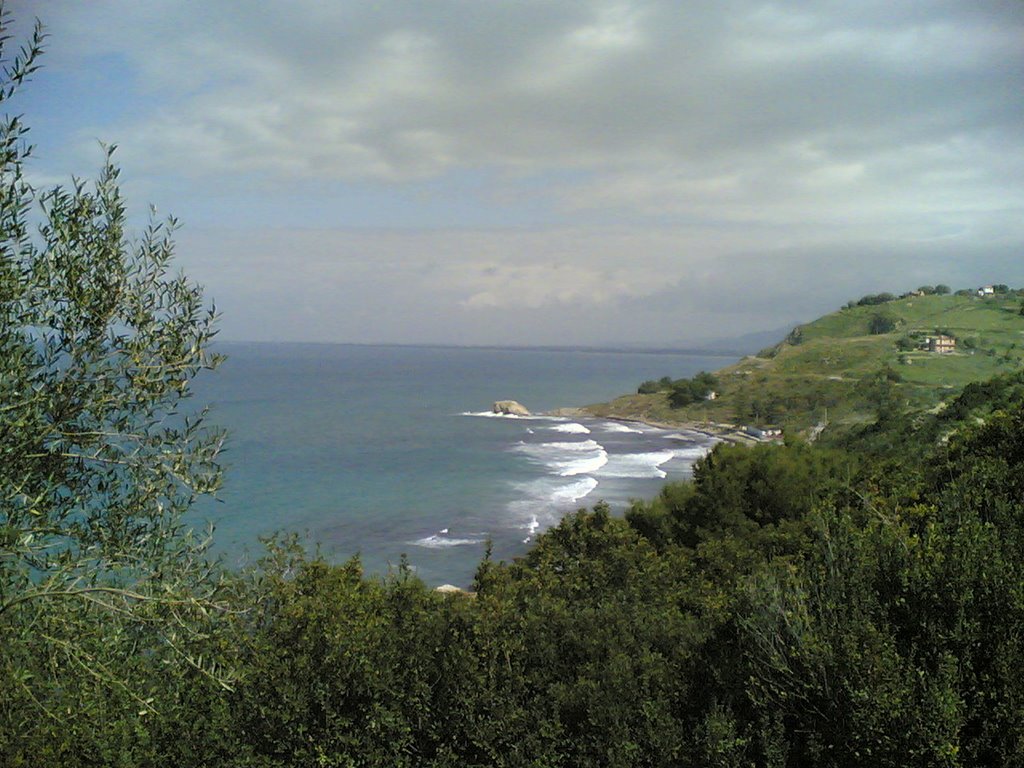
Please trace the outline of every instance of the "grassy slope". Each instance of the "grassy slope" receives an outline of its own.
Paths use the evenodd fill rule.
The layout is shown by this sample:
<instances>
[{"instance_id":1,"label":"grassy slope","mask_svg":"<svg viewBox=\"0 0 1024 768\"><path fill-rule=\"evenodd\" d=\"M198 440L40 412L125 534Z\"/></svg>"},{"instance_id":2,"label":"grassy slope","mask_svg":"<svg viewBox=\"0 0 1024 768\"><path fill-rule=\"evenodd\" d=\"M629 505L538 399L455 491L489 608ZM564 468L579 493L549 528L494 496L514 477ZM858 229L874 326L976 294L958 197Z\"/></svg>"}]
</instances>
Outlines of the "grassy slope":
<instances>
[{"instance_id":1,"label":"grassy slope","mask_svg":"<svg viewBox=\"0 0 1024 768\"><path fill-rule=\"evenodd\" d=\"M625 396L587 409L594 414L670 422L705 421L740 423L771 420L791 429L806 429L821 419L827 409L830 425L840 427L872 419L878 407L878 388L870 383L887 364L903 379L893 385L896 397L911 408L933 408L968 383L1024 366L1024 316L1020 316L1021 297L1011 295L983 299L973 296L928 296L899 299L882 305L845 308L800 327L800 342L787 341L716 372L720 385L720 399L679 409L670 409L665 394ZM950 356L916 351L900 353L896 342L909 334L932 335L940 329L958 338L958 351ZM871 317L879 312L897 320L894 332L872 336L868 329Z\"/></svg>"}]
</instances>

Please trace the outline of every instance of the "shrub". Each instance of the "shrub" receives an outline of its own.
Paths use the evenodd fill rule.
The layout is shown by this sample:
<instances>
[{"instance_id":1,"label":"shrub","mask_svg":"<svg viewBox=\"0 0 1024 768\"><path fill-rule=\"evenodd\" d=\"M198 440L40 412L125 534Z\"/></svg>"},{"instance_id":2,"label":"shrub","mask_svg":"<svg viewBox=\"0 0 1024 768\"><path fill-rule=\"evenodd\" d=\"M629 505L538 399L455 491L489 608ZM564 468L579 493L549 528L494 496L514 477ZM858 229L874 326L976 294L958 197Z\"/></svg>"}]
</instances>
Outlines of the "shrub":
<instances>
[{"instance_id":1,"label":"shrub","mask_svg":"<svg viewBox=\"0 0 1024 768\"><path fill-rule=\"evenodd\" d=\"M894 318L886 314L880 313L876 313L870 318L869 325L869 332L873 335L878 335L892 332L896 326L896 322Z\"/></svg>"},{"instance_id":2,"label":"shrub","mask_svg":"<svg viewBox=\"0 0 1024 768\"><path fill-rule=\"evenodd\" d=\"M882 293L876 294L870 294L863 297L857 302L857 306L871 306L891 302L896 298L893 294L886 292Z\"/></svg>"},{"instance_id":3,"label":"shrub","mask_svg":"<svg viewBox=\"0 0 1024 768\"><path fill-rule=\"evenodd\" d=\"M672 378L665 376L658 380L648 380L641 383L637 390L637 394L653 394L669 390L672 385Z\"/></svg>"},{"instance_id":4,"label":"shrub","mask_svg":"<svg viewBox=\"0 0 1024 768\"><path fill-rule=\"evenodd\" d=\"M717 380L712 374L702 371L691 379L680 379L673 382L669 397L669 401L672 407L679 408L704 399L717 385Z\"/></svg>"},{"instance_id":5,"label":"shrub","mask_svg":"<svg viewBox=\"0 0 1024 768\"><path fill-rule=\"evenodd\" d=\"M897 349L902 352L915 351L918 347L918 341L910 335L904 335L896 343Z\"/></svg>"}]
</instances>

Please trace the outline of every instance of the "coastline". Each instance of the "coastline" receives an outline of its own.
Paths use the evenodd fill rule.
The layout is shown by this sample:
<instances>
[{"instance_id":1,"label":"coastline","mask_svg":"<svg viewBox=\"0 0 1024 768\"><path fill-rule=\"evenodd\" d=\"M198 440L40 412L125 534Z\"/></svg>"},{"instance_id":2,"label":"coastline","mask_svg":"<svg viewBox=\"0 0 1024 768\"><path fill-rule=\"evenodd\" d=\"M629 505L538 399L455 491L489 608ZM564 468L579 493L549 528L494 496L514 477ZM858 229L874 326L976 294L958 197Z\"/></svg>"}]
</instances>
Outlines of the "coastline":
<instances>
[{"instance_id":1,"label":"coastline","mask_svg":"<svg viewBox=\"0 0 1024 768\"><path fill-rule=\"evenodd\" d=\"M704 435L731 444L753 445L763 441L747 433L737 425L714 422L666 421L605 413L597 414L585 407L567 407L548 411L545 415L558 416L572 418L576 417L597 418L629 424L637 424L662 429L684 430Z\"/></svg>"}]
</instances>

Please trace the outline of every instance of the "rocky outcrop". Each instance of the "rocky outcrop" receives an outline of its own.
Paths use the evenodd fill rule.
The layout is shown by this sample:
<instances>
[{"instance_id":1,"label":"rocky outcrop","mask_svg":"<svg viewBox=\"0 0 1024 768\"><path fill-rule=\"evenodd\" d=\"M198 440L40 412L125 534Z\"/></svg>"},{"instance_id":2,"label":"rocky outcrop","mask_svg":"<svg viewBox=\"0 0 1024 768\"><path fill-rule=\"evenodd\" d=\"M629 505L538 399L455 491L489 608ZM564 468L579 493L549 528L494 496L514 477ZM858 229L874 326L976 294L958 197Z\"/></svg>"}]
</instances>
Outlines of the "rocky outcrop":
<instances>
[{"instance_id":1,"label":"rocky outcrop","mask_svg":"<svg viewBox=\"0 0 1024 768\"><path fill-rule=\"evenodd\" d=\"M529 410L515 400L501 400L495 402L492 407L492 412L498 414L521 416L530 416Z\"/></svg>"}]
</instances>

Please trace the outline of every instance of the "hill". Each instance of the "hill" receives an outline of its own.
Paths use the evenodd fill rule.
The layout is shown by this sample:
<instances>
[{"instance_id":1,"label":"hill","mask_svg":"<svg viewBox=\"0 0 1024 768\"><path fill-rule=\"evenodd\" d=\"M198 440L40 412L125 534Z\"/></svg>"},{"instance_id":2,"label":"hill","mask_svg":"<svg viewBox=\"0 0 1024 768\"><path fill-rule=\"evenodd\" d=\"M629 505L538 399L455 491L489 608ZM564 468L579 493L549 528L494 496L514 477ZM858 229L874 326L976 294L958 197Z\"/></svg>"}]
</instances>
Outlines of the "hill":
<instances>
[{"instance_id":1,"label":"hill","mask_svg":"<svg viewBox=\"0 0 1024 768\"><path fill-rule=\"evenodd\" d=\"M814 321L794 328L782 342L714 373L716 398L674 408L670 403L671 387L655 393L622 396L611 402L589 406L584 410L595 415L679 424L707 422L741 424L777 424L790 431L805 431L826 420L832 432L873 421L880 411L923 411L939 407L967 384L1017 370L1024 364L1024 317L1021 313L1023 291L1007 291L984 297L962 291L955 295L870 296ZM955 348L949 354L927 350L927 340L941 335L955 339Z\"/></svg>"}]
</instances>

